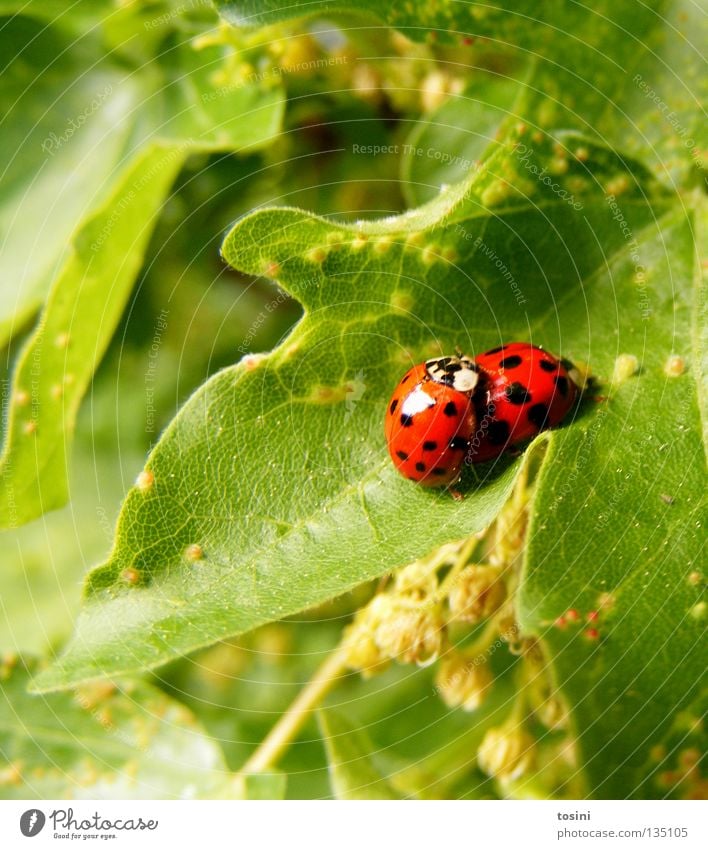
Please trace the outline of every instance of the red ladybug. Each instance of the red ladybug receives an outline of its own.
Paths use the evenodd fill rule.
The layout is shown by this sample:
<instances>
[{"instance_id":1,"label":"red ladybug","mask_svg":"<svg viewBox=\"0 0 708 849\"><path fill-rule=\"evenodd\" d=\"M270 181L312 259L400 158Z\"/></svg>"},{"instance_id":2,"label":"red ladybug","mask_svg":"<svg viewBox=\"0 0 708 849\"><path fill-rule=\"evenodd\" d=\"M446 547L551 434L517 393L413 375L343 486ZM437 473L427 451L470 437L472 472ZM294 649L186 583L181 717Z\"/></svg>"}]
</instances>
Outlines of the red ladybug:
<instances>
[{"instance_id":1,"label":"red ladybug","mask_svg":"<svg viewBox=\"0 0 708 849\"><path fill-rule=\"evenodd\" d=\"M476 416L473 395L479 380L479 368L470 358L463 356L449 356L432 359L413 367L405 374L392 395L385 419L385 435L389 451L395 466L404 476L425 486L441 486L451 484L459 478L471 437L476 427Z\"/></svg>"},{"instance_id":2,"label":"red ladybug","mask_svg":"<svg viewBox=\"0 0 708 849\"><path fill-rule=\"evenodd\" d=\"M507 448L534 437L542 430L559 425L578 399L578 388L569 375L572 365L531 344L516 342L495 348L476 357L475 361L481 370L482 376L475 399L479 430L470 444L469 461L474 463L486 461L498 456Z\"/></svg>"}]
</instances>

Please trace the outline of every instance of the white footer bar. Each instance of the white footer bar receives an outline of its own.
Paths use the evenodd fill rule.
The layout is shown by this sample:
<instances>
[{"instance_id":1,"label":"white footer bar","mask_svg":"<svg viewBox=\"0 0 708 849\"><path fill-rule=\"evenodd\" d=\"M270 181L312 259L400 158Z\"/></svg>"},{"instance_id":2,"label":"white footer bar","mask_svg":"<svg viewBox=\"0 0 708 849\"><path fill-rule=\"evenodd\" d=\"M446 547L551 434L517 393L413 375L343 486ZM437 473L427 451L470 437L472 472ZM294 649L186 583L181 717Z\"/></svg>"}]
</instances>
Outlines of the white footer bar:
<instances>
[{"instance_id":1,"label":"white footer bar","mask_svg":"<svg viewBox=\"0 0 708 849\"><path fill-rule=\"evenodd\" d=\"M498 849L536 849L588 847L679 847L683 849L705 849L708 845L708 812L706 802L640 801L547 802L543 801L498 802L490 801L313 802L123 801L8 801L0 803L0 847L76 846L80 845L192 848L233 847L292 849L384 849L395 846L410 849L438 849L442 847Z\"/></svg>"}]
</instances>

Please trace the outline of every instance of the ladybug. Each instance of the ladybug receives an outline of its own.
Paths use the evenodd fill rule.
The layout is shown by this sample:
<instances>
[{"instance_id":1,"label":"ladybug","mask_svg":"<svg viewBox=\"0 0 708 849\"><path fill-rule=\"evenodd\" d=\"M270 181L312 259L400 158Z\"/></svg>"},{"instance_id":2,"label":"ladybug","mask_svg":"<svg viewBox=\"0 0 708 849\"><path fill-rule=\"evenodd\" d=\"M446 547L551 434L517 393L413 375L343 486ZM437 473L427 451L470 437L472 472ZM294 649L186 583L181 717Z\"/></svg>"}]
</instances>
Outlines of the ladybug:
<instances>
[{"instance_id":1,"label":"ladybug","mask_svg":"<svg viewBox=\"0 0 708 849\"><path fill-rule=\"evenodd\" d=\"M569 372L574 368L568 361L559 359L541 348L527 343L514 342L493 349L477 356L474 360L481 370L482 379L475 395L476 412L479 423L478 435L471 441L469 458L474 464L495 458L508 448L533 437L543 430L560 424L577 400L579 391Z\"/></svg>"},{"instance_id":2,"label":"ladybug","mask_svg":"<svg viewBox=\"0 0 708 849\"><path fill-rule=\"evenodd\" d=\"M459 478L471 437L476 428L476 414L473 396L479 381L479 366L470 358L460 355L431 359L410 369L402 378L391 397L385 419L385 434L389 452L396 468L406 477L425 486L442 486L452 484Z\"/></svg>"}]
</instances>

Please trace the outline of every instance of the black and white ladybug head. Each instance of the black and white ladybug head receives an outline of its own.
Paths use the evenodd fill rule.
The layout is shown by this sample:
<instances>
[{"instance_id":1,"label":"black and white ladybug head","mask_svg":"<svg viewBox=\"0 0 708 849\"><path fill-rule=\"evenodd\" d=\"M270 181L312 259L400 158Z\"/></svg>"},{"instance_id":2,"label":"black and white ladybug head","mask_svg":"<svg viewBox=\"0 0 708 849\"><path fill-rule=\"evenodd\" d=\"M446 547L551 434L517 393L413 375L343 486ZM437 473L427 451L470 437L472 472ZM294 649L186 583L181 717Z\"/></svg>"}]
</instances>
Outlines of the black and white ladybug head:
<instances>
[{"instance_id":1,"label":"black and white ladybug head","mask_svg":"<svg viewBox=\"0 0 708 849\"><path fill-rule=\"evenodd\" d=\"M479 368L475 362L466 356L448 356L426 360L425 366L428 374L432 380L449 386L460 392L469 393L475 389L479 380Z\"/></svg>"}]
</instances>

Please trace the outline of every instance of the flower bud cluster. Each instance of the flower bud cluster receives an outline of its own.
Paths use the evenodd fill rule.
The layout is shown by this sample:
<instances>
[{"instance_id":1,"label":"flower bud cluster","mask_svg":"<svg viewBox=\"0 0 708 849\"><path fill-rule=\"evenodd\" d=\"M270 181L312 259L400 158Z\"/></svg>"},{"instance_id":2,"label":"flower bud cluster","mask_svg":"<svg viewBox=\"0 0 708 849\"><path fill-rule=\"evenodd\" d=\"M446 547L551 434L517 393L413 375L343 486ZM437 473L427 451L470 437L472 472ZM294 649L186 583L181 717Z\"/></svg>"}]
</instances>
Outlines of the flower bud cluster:
<instances>
[{"instance_id":1,"label":"flower bud cluster","mask_svg":"<svg viewBox=\"0 0 708 849\"><path fill-rule=\"evenodd\" d=\"M443 606L436 596L439 588L436 570L440 564L439 555L433 562L417 561L405 567L396 576L391 589L375 596L368 605L359 612L346 635L348 647L348 665L367 676L380 672L393 660L401 663L425 666L436 660L446 644L446 627Z\"/></svg>"},{"instance_id":2,"label":"flower bud cluster","mask_svg":"<svg viewBox=\"0 0 708 849\"><path fill-rule=\"evenodd\" d=\"M464 711L472 711L480 707L492 687L493 681L493 675L487 663L483 657L468 657L464 654L455 650L450 650L442 660L436 675L436 689L444 703L451 708L461 707Z\"/></svg>"},{"instance_id":3,"label":"flower bud cluster","mask_svg":"<svg viewBox=\"0 0 708 849\"><path fill-rule=\"evenodd\" d=\"M478 764L481 770L491 777L499 779L515 779L520 777L533 766L535 742L533 738L517 721L510 721L501 726L488 730L481 743L478 750Z\"/></svg>"},{"instance_id":4,"label":"flower bud cluster","mask_svg":"<svg viewBox=\"0 0 708 849\"><path fill-rule=\"evenodd\" d=\"M506 598L507 589L500 569L492 566L468 565L459 573L448 595L448 601L451 618L471 624L475 624L493 615L500 607Z\"/></svg>"}]
</instances>

